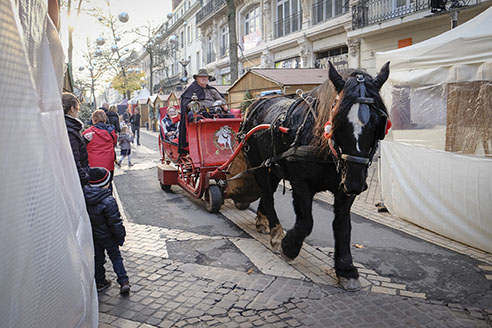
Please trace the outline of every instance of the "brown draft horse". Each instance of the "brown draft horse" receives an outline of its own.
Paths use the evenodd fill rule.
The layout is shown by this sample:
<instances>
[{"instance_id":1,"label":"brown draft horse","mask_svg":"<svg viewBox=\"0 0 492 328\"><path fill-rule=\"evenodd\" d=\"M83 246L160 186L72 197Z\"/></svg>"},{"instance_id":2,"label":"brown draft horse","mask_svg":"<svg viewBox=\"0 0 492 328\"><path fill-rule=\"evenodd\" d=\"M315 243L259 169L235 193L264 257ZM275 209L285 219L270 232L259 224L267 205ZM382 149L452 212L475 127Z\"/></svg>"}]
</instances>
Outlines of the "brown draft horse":
<instances>
[{"instance_id":1,"label":"brown draft horse","mask_svg":"<svg viewBox=\"0 0 492 328\"><path fill-rule=\"evenodd\" d=\"M255 183L246 177L240 181L232 181L228 188L231 198L238 202L251 202L259 197L252 190L259 189L260 202L257 214L257 228L261 233L270 231L272 248L291 261L298 256L304 240L311 232L313 226L312 203L315 193L328 190L334 194L334 217L333 226L335 245L335 269L340 287L353 292L360 289L359 274L352 261L350 246L351 227L350 210L356 196L367 189L367 171L380 139L384 139L387 117L387 111L378 91L389 76L389 63L385 64L375 78L364 72L351 70L342 77L330 63L329 80L303 97L296 99L285 97L258 100L250 106L239 135L260 124L271 124L273 129L258 131L247 141L242 164L240 158L229 170L229 176L233 176L247 165L253 172ZM274 193L281 179L289 180L292 187L293 203L296 215L295 225L285 235L274 208ZM286 134L279 132L278 126L288 127L290 132ZM325 128L331 126L330 132Z\"/></svg>"}]
</instances>

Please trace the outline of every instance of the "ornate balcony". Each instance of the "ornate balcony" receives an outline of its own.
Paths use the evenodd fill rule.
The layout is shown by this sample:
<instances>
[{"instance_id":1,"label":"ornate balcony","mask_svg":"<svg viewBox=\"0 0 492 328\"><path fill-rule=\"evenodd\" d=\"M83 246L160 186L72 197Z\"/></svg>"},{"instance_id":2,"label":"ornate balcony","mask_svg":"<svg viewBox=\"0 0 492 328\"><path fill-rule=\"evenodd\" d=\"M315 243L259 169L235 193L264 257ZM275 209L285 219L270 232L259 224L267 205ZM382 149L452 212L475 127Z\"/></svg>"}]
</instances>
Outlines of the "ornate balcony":
<instances>
[{"instance_id":1,"label":"ornate balcony","mask_svg":"<svg viewBox=\"0 0 492 328\"><path fill-rule=\"evenodd\" d=\"M430 9L428 0L362 0L357 4L352 7L352 29L357 29L384 21L409 15L410 14Z\"/></svg>"},{"instance_id":2,"label":"ornate balcony","mask_svg":"<svg viewBox=\"0 0 492 328\"><path fill-rule=\"evenodd\" d=\"M226 0L210 0L196 15L196 24L199 25L204 22L222 9L226 7Z\"/></svg>"}]
</instances>

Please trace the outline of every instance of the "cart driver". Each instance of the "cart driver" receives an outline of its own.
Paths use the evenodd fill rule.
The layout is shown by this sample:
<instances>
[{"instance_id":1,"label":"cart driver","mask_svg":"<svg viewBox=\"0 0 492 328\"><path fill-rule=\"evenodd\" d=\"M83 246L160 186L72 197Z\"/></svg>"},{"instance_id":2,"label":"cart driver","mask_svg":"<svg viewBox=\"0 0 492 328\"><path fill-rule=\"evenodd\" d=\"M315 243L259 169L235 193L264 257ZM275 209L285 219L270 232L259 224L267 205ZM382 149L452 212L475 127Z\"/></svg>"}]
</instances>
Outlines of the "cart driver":
<instances>
[{"instance_id":1,"label":"cart driver","mask_svg":"<svg viewBox=\"0 0 492 328\"><path fill-rule=\"evenodd\" d=\"M193 93L197 96L200 107L199 114L205 118L209 118L213 117L213 114L220 112L219 108L224 112L228 112L228 109L224 98L217 89L209 85L209 81L215 81L214 77L210 75L206 69L199 69L198 73L193 75L195 81L185 90L181 96L181 122L185 122L185 120L193 121L193 112L188 107L188 106L192 100ZM180 124L179 129L179 147L178 149L180 153L186 152L184 148L187 147L186 134L186 124ZM217 105L216 101L222 101L222 105ZM226 116L221 113L222 117Z\"/></svg>"}]
</instances>

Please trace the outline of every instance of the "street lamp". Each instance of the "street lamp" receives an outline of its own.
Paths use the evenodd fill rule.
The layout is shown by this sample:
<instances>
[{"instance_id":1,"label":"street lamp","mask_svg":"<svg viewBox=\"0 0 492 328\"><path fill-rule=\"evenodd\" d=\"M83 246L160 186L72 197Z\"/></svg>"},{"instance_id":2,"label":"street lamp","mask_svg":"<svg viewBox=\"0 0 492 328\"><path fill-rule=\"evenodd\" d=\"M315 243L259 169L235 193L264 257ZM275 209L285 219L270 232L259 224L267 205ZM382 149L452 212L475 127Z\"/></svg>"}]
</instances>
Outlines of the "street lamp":
<instances>
[{"instance_id":1,"label":"street lamp","mask_svg":"<svg viewBox=\"0 0 492 328\"><path fill-rule=\"evenodd\" d=\"M187 66L190 62L191 61L187 59L186 52L187 45L186 38L186 31L187 21L185 20L184 19L183 24L184 28L183 37L184 57L178 62L182 65L183 69L183 76L181 79L181 83L184 85L186 85L188 81L187 75L188 75L186 68Z\"/></svg>"}]
</instances>

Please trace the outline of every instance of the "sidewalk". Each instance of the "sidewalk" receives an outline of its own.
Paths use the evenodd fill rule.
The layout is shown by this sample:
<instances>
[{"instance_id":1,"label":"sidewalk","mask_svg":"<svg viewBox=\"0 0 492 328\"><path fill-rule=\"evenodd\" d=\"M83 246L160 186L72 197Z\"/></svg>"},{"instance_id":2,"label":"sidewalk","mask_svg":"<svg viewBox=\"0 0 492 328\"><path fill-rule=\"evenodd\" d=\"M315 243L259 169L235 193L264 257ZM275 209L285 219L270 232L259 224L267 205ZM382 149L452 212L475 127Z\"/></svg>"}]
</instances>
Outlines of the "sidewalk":
<instances>
[{"instance_id":1,"label":"sidewalk","mask_svg":"<svg viewBox=\"0 0 492 328\"><path fill-rule=\"evenodd\" d=\"M269 237L255 232L253 211L238 211L228 199L220 212L253 238L245 238L202 235L185 231L125 222L128 237L122 251L132 285L132 291L128 297L120 296L115 286L99 294L101 327L490 327L492 309L464 308L460 305L427 300L425 294L408 291L405 285L393 283L389 277L384 277L358 264L363 290L356 293L348 293L337 288L331 254L334 249L315 247L305 244L298 259L289 264L270 250ZM175 241L197 241L227 240L232 243L255 265L245 272L193 263L185 263L169 259L167 243ZM393 217L387 213L378 213L373 202L376 196L359 197L353 207L353 212L376 221L392 225L400 230L424 237L448 247L490 263L490 256L440 237ZM330 202L329 194L321 193L317 199ZM115 277L108 265L108 277L115 282ZM128 210L117 197L122 213ZM492 272L492 266L483 266L483 270ZM157 133L143 132L157 137Z\"/></svg>"}]
</instances>

